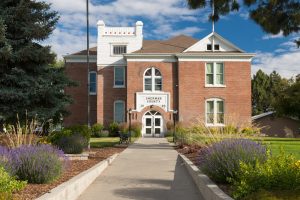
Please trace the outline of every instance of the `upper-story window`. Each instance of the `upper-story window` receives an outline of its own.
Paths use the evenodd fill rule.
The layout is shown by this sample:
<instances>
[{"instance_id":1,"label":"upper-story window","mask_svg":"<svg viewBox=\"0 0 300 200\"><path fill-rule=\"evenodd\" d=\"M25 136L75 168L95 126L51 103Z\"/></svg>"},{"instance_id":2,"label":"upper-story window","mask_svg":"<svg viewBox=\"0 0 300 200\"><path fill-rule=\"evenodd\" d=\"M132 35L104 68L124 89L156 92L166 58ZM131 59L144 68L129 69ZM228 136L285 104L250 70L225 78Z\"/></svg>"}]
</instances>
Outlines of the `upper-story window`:
<instances>
[{"instance_id":1,"label":"upper-story window","mask_svg":"<svg viewBox=\"0 0 300 200\"><path fill-rule=\"evenodd\" d=\"M211 44L207 44L207 51L211 51L212 49L212 45Z\"/></svg>"},{"instance_id":2,"label":"upper-story window","mask_svg":"<svg viewBox=\"0 0 300 200\"><path fill-rule=\"evenodd\" d=\"M114 45L113 48L113 54L116 55L121 55L127 53L127 46L125 45Z\"/></svg>"},{"instance_id":3,"label":"upper-story window","mask_svg":"<svg viewBox=\"0 0 300 200\"><path fill-rule=\"evenodd\" d=\"M219 44L215 44L214 46L214 50L219 51L220 49L220 48Z\"/></svg>"},{"instance_id":4,"label":"upper-story window","mask_svg":"<svg viewBox=\"0 0 300 200\"><path fill-rule=\"evenodd\" d=\"M144 90L147 91L153 91L151 92L158 91L162 91L162 77L161 72L157 69L153 67L146 70L144 76Z\"/></svg>"},{"instance_id":5,"label":"upper-story window","mask_svg":"<svg viewBox=\"0 0 300 200\"><path fill-rule=\"evenodd\" d=\"M89 94L92 95L96 95L97 91L96 92L97 88L97 73L95 71L91 71L90 73L89 71Z\"/></svg>"},{"instance_id":6,"label":"upper-story window","mask_svg":"<svg viewBox=\"0 0 300 200\"><path fill-rule=\"evenodd\" d=\"M206 63L206 86L224 86L224 64L222 63L218 63L212 62L210 63Z\"/></svg>"},{"instance_id":7,"label":"upper-story window","mask_svg":"<svg viewBox=\"0 0 300 200\"><path fill-rule=\"evenodd\" d=\"M212 98L214 99L207 99L206 102L206 124L212 126L223 125L224 123L224 102L222 99L216 98Z\"/></svg>"},{"instance_id":8,"label":"upper-story window","mask_svg":"<svg viewBox=\"0 0 300 200\"><path fill-rule=\"evenodd\" d=\"M125 87L125 67L121 66L116 66L118 67L114 67L114 87L118 88L119 87Z\"/></svg>"}]
</instances>

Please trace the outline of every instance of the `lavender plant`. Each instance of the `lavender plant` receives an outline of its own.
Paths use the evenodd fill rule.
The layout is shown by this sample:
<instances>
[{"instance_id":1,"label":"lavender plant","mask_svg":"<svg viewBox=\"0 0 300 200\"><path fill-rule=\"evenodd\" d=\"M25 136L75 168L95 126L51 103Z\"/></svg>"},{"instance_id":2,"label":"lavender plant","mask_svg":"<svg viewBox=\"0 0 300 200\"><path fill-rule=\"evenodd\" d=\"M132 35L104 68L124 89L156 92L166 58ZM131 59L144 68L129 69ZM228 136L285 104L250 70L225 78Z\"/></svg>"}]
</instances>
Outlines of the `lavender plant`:
<instances>
[{"instance_id":1,"label":"lavender plant","mask_svg":"<svg viewBox=\"0 0 300 200\"><path fill-rule=\"evenodd\" d=\"M248 139L226 139L220 142L215 143L208 147L202 149L199 154L199 165L200 169L216 182L223 183L227 183L233 178L235 178L240 169L240 164L241 162L253 165L257 162L261 162L265 161L267 157L266 152L266 147L258 143Z\"/></svg>"},{"instance_id":2,"label":"lavender plant","mask_svg":"<svg viewBox=\"0 0 300 200\"><path fill-rule=\"evenodd\" d=\"M18 148L12 149L10 152L10 158L9 163L12 167L11 172L15 175L21 180L26 180L30 183L38 183L38 184L51 182L52 181L59 177L62 172L67 159L64 155L62 151L50 145L38 145L36 146L22 146Z\"/></svg>"}]
</instances>

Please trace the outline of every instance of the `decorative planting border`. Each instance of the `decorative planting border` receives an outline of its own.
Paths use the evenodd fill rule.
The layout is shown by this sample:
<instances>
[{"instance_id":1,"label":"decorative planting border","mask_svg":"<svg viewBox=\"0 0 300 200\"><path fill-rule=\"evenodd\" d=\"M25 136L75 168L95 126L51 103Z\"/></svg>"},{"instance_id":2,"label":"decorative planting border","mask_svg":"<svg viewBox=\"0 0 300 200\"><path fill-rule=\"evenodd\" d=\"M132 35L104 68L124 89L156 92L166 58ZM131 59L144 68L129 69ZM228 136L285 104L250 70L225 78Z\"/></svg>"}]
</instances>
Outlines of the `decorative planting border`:
<instances>
[{"instance_id":1,"label":"decorative planting border","mask_svg":"<svg viewBox=\"0 0 300 200\"><path fill-rule=\"evenodd\" d=\"M185 156L181 154L179 154L179 156L186 167L189 173L193 179L200 192L204 198L206 200L233 200L233 199L222 191L214 182L209 179L209 177L202 173L200 169L196 166Z\"/></svg>"},{"instance_id":2,"label":"decorative planting border","mask_svg":"<svg viewBox=\"0 0 300 200\"><path fill-rule=\"evenodd\" d=\"M81 173L69 180L65 182L35 200L76 200L99 175L109 166L118 155L119 154L115 154L110 157L102 161L91 168Z\"/></svg>"}]
</instances>

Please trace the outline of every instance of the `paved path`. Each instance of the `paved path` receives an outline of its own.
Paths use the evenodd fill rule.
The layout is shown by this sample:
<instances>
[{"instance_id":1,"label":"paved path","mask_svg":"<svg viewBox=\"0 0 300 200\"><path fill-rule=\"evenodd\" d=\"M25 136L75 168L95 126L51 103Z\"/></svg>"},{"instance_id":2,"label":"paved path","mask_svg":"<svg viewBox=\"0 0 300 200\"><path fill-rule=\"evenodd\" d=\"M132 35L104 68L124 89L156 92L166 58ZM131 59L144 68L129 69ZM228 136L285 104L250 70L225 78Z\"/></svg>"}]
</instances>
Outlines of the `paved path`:
<instances>
[{"instance_id":1,"label":"paved path","mask_svg":"<svg viewBox=\"0 0 300 200\"><path fill-rule=\"evenodd\" d=\"M203 199L196 188L195 184L183 165L180 162L177 157L177 153L167 142L166 138L140 138L138 141L129 147L119 155L116 159L88 188L77 200L127 200L129 199L144 200L199 200Z\"/></svg>"}]
</instances>

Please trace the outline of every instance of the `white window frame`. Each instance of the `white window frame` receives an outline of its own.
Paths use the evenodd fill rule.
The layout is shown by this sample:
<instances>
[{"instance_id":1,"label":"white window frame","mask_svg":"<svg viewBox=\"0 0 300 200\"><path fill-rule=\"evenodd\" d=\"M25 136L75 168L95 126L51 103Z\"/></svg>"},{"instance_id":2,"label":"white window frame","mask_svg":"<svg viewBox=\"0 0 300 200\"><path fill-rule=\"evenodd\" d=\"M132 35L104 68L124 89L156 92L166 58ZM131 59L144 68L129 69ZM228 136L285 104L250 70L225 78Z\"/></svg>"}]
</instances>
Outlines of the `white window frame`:
<instances>
[{"instance_id":1,"label":"white window frame","mask_svg":"<svg viewBox=\"0 0 300 200\"><path fill-rule=\"evenodd\" d=\"M126 113L125 112L125 101L121 100L118 100L114 101L114 115L113 119L114 117L114 122L120 123L125 122ZM116 106L116 103L122 103L123 105L123 110L124 114L123 112L123 118L121 122L117 121L116 120L116 108L115 110Z\"/></svg>"},{"instance_id":2,"label":"white window frame","mask_svg":"<svg viewBox=\"0 0 300 200\"><path fill-rule=\"evenodd\" d=\"M155 69L157 69L160 73L161 75L161 71L158 69L154 67L149 67L151 68L147 68L144 72L143 79L143 91L146 92L154 92L158 93L163 91L163 80L162 75L160 76L156 76L155 73ZM146 75L145 77L146 72L150 69L151 69L151 76L147 76L147 78L151 78L151 91L149 90L145 90L145 81ZM155 90L155 78L160 78L161 80L161 90Z\"/></svg>"},{"instance_id":3,"label":"white window frame","mask_svg":"<svg viewBox=\"0 0 300 200\"><path fill-rule=\"evenodd\" d=\"M90 71L89 74L89 89L88 87L89 91L89 95L96 95L97 93L97 72L95 71ZM95 74L96 78L96 83L95 81L96 87L95 85L96 92L92 92L90 91L91 83L91 77L90 79L91 74Z\"/></svg>"},{"instance_id":4,"label":"white window frame","mask_svg":"<svg viewBox=\"0 0 300 200\"><path fill-rule=\"evenodd\" d=\"M220 98L210 98L205 100L205 122L206 126L225 126L225 100ZM213 107L214 105L213 114L214 118L213 119L214 123L207 123L207 102L209 101L213 101ZM217 123L217 103L218 101L222 101L223 103L223 111L224 119L223 117L224 123Z\"/></svg>"},{"instance_id":5,"label":"white window frame","mask_svg":"<svg viewBox=\"0 0 300 200\"><path fill-rule=\"evenodd\" d=\"M116 88L125 88L125 80L126 82L125 77L125 66L115 66L114 69L114 82L113 87ZM118 85L114 84L116 83L115 80L116 82L115 77L115 73L116 69L123 69L123 78L124 82L123 80L123 85Z\"/></svg>"},{"instance_id":6,"label":"white window frame","mask_svg":"<svg viewBox=\"0 0 300 200\"><path fill-rule=\"evenodd\" d=\"M225 66L224 62L206 62L205 65L205 87L226 87L225 80ZM216 65L218 64L222 64L223 66L223 84L216 84ZM207 76L206 78L207 72L207 64L208 64L211 63L213 64L213 84L208 84L207 81Z\"/></svg>"},{"instance_id":7,"label":"white window frame","mask_svg":"<svg viewBox=\"0 0 300 200\"><path fill-rule=\"evenodd\" d=\"M128 44L126 43L111 43L111 56L118 56L116 57L121 56L123 56L123 52L122 54L114 54L114 47L117 46L126 46L126 54L128 51Z\"/></svg>"}]
</instances>

